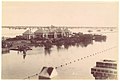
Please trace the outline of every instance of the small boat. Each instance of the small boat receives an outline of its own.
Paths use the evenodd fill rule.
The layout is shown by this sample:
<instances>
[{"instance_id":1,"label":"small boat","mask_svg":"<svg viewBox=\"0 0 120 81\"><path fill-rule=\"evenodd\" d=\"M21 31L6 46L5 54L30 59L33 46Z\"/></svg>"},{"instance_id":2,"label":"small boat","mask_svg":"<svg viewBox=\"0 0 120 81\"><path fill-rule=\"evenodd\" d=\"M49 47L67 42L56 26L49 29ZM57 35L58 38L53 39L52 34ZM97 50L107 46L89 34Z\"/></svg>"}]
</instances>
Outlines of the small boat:
<instances>
[{"instance_id":1,"label":"small boat","mask_svg":"<svg viewBox=\"0 0 120 81\"><path fill-rule=\"evenodd\" d=\"M9 50L13 50L18 51L20 49L16 48L13 48ZM26 48L26 50L33 50L30 48Z\"/></svg>"},{"instance_id":2,"label":"small boat","mask_svg":"<svg viewBox=\"0 0 120 81\"><path fill-rule=\"evenodd\" d=\"M114 31L112 29L109 31Z\"/></svg>"},{"instance_id":3,"label":"small boat","mask_svg":"<svg viewBox=\"0 0 120 81\"><path fill-rule=\"evenodd\" d=\"M14 50L18 51L20 49L16 48L13 48L9 50ZM31 48L27 48L26 50L33 50Z\"/></svg>"},{"instance_id":4,"label":"small boat","mask_svg":"<svg viewBox=\"0 0 120 81\"><path fill-rule=\"evenodd\" d=\"M94 32L92 30L88 30L88 32Z\"/></svg>"},{"instance_id":5,"label":"small boat","mask_svg":"<svg viewBox=\"0 0 120 81\"><path fill-rule=\"evenodd\" d=\"M29 47L23 47L21 48L15 47L9 49L12 50L19 51L28 50L33 50Z\"/></svg>"},{"instance_id":6,"label":"small boat","mask_svg":"<svg viewBox=\"0 0 120 81\"><path fill-rule=\"evenodd\" d=\"M99 32L102 30L97 30Z\"/></svg>"}]
</instances>

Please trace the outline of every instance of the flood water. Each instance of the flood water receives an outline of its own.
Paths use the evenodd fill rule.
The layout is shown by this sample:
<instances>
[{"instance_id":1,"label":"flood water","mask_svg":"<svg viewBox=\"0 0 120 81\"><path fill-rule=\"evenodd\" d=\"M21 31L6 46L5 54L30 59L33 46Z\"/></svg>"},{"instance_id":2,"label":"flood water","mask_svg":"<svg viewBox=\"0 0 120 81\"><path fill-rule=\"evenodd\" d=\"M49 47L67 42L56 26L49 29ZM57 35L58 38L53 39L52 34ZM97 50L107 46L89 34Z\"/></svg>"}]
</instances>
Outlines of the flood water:
<instances>
[{"instance_id":1,"label":"flood water","mask_svg":"<svg viewBox=\"0 0 120 81\"><path fill-rule=\"evenodd\" d=\"M43 47L32 47L32 50L27 51L26 55L23 55L23 53L19 53L19 55L17 51L10 51L10 53L4 54L2 54L2 79L23 79L27 77L35 74L40 72L43 66L46 66L57 67L61 65L65 65L57 69L58 75L54 78L52 79L94 79L93 75L91 73L91 68L95 66L96 61L99 61L104 59L117 60L118 60L118 32L116 32L116 30L111 31L109 30L102 30L102 28L100 32L96 32L98 31L94 30L90 33L95 33L105 35L107 36L106 42L97 42L93 41L93 43L88 45L86 46L88 47L76 46L71 46L67 49L66 50L63 46L59 49L55 46L53 46L49 52L49 53L45 51ZM3 29L2 35L5 36L9 37L13 37L17 35L21 34L26 30ZM83 29L81 30L74 30L74 31L86 33L88 29L84 30ZM35 77L31 77L30 79L38 79L38 77L36 75ZM89 55L95 54L93 53L98 53L98 54L91 56ZM85 59L77 61L79 59L80 59L83 58ZM9 31L9 33L4 32L6 31ZM107 51L102 52L103 50L105 50ZM70 63L68 64L66 66L66 63ZM109 49L110 48L112 48L113 49ZM101 52L102 53L100 53L97 52ZM113 48L111 47L115 47ZM90 57L87 57L88 56Z\"/></svg>"}]
</instances>

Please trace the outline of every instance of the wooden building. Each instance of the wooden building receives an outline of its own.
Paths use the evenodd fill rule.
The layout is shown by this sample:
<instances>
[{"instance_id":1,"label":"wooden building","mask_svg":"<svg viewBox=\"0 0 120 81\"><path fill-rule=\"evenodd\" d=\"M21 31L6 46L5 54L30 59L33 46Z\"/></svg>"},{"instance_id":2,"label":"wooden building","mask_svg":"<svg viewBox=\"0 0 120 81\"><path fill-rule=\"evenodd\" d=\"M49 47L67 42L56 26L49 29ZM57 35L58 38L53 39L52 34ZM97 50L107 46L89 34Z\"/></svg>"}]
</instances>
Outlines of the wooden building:
<instances>
[{"instance_id":1,"label":"wooden building","mask_svg":"<svg viewBox=\"0 0 120 81\"><path fill-rule=\"evenodd\" d=\"M39 29L35 31L34 34L34 38L40 39L44 37L44 30L43 29Z\"/></svg>"},{"instance_id":2,"label":"wooden building","mask_svg":"<svg viewBox=\"0 0 120 81\"><path fill-rule=\"evenodd\" d=\"M35 36L34 35L31 31L32 30L28 30L23 33L23 38L26 39L31 39Z\"/></svg>"}]
</instances>

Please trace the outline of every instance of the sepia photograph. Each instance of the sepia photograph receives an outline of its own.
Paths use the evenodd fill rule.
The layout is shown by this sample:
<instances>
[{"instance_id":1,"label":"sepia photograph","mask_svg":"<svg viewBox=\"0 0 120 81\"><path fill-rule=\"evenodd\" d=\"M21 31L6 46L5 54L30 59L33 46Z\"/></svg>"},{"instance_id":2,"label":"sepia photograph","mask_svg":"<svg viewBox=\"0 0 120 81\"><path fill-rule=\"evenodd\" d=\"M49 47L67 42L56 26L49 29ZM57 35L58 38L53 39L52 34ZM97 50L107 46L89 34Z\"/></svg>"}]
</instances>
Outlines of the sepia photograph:
<instances>
[{"instance_id":1,"label":"sepia photograph","mask_svg":"<svg viewBox=\"0 0 120 81\"><path fill-rule=\"evenodd\" d=\"M1 45L1 80L11 80L15 79L22 80L118 80L118 56L119 58L118 49L118 38L119 26L118 28L119 2L117 1L78 1L31 1L2 1L2 10Z\"/></svg>"}]
</instances>

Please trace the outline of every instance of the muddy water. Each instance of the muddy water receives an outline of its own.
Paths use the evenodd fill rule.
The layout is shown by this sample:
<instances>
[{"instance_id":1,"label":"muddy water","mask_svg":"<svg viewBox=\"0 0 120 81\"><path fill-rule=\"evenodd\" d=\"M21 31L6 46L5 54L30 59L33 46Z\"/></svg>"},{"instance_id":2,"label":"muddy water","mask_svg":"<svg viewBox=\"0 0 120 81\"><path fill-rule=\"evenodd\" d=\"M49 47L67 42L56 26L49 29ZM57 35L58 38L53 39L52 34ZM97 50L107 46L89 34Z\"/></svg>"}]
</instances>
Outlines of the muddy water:
<instances>
[{"instance_id":1,"label":"muddy water","mask_svg":"<svg viewBox=\"0 0 120 81\"><path fill-rule=\"evenodd\" d=\"M118 44L117 36L117 32L111 31L110 33L109 30L104 31L104 30L100 32L96 32L96 30L95 29L93 33L95 33L102 34L107 36L107 38L106 42L97 42L93 41L93 44L89 44L87 47L83 47L79 46L80 47L72 46L67 49L64 49L64 47L61 47L61 49L57 49L56 45L52 48L51 49L50 53L45 53L45 51L43 47L32 47L33 50L27 51L26 56L25 56L21 53L17 54L19 53L16 51L10 51L10 53L4 54L2 54L2 79L23 79L29 76L34 74L39 73L43 66L50 66L54 67L62 65L64 65L63 67L59 67L57 70L58 74L54 79L94 79L90 71L92 69L90 68L95 66L95 62L104 59L110 59L117 60L118 54L118 48L113 46L117 46ZM13 30L11 29L9 33L5 33L4 31L8 31L8 29L4 29L2 34L4 35L2 36L13 37L16 35L18 35L25 31L26 30ZM104 52L102 52L93 56L89 56L92 55L94 53L99 52L112 47L115 47L111 49ZM85 56L85 59L78 61L77 60L77 59L84 58ZM34 77L30 78L32 79L37 79L38 77L36 76ZM80 31L87 32L87 30L78 30ZM71 61L71 64L65 65L66 63L70 63ZM16 34L13 34L13 32L16 32ZM87 57L88 56L90 57Z\"/></svg>"}]
</instances>

